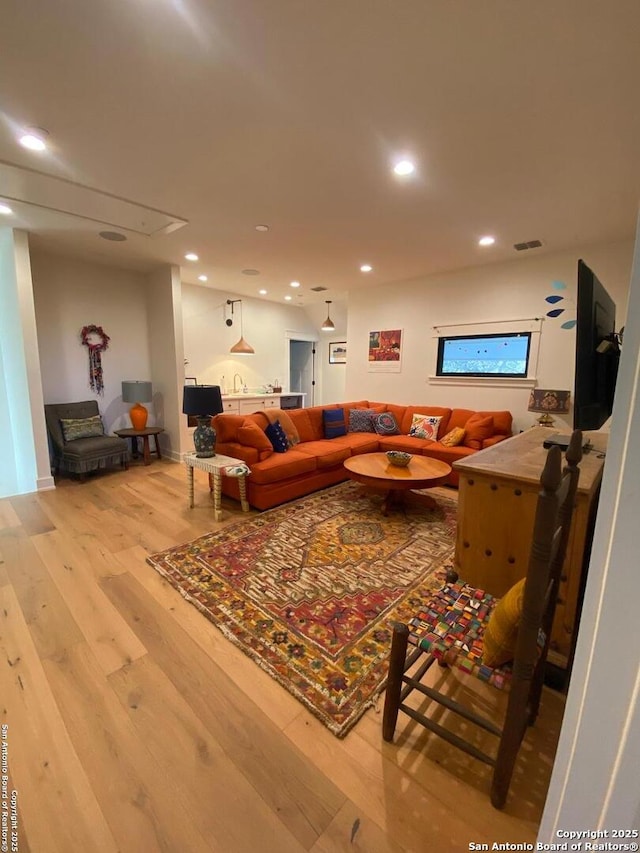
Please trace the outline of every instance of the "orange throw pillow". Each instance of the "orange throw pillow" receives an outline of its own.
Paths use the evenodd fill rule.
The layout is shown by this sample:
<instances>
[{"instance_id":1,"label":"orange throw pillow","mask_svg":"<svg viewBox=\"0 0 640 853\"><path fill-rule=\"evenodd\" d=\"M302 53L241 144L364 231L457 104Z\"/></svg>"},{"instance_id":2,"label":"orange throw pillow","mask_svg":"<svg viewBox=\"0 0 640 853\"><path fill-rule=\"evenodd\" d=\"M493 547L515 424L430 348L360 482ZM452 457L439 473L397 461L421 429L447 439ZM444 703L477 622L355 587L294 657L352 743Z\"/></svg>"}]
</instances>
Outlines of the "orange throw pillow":
<instances>
[{"instance_id":1,"label":"orange throw pillow","mask_svg":"<svg viewBox=\"0 0 640 853\"><path fill-rule=\"evenodd\" d=\"M253 447L261 451L269 450L273 453L273 447L265 433L257 424L249 422L239 428L237 432L237 438L239 443L248 446Z\"/></svg>"},{"instance_id":2,"label":"orange throw pillow","mask_svg":"<svg viewBox=\"0 0 640 853\"><path fill-rule=\"evenodd\" d=\"M470 417L465 426L465 430L464 445L473 449L480 450L482 447L482 442L494 434L494 424L493 417L476 414Z\"/></svg>"}]
</instances>

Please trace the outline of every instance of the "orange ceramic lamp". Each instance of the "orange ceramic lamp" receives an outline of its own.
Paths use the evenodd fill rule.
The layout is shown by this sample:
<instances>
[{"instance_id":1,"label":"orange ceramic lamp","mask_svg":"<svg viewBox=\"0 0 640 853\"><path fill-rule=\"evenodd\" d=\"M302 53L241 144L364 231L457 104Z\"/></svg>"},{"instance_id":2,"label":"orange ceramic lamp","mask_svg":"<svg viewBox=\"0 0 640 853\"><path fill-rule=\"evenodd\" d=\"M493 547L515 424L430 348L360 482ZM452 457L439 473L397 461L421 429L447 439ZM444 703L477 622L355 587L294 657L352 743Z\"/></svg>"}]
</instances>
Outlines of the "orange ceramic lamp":
<instances>
[{"instance_id":1,"label":"orange ceramic lamp","mask_svg":"<svg viewBox=\"0 0 640 853\"><path fill-rule=\"evenodd\" d=\"M127 380L122 382L122 396L123 402L133 404L129 412L133 429L139 431L145 430L147 424L148 412L145 406L141 405L141 401L152 401L152 383L148 381Z\"/></svg>"}]
</instances>

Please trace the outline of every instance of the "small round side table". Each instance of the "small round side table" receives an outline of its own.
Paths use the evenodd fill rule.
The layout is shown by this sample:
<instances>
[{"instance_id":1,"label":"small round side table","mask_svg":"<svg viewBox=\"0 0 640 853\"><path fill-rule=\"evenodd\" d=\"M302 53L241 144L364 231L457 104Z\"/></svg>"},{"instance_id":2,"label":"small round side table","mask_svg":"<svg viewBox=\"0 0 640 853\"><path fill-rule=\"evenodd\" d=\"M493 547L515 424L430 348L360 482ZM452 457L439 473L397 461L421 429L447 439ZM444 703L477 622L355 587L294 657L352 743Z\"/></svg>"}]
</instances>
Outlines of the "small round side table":
<instances>
[{"instance_id":1,"label":"small round side table","mask_svg":"<svg viewBox=\"0 0 640 853\"><path fill-rule=\"evenodd\" d=\"M139 458L138 438L142 438L143 444L143 457L144 465L150 465L150 453L155 452L158 459L162 458L160 447L158 440L158 435L165 431L159 427L148 427L143 430L137 430L132 428L120 429L114 431L117 436L124 438L130 438L131 442L131 454L134 459ZM155 451L150 450L149 437L154 436L155 447Z\"/></svg>"}]
</instances>

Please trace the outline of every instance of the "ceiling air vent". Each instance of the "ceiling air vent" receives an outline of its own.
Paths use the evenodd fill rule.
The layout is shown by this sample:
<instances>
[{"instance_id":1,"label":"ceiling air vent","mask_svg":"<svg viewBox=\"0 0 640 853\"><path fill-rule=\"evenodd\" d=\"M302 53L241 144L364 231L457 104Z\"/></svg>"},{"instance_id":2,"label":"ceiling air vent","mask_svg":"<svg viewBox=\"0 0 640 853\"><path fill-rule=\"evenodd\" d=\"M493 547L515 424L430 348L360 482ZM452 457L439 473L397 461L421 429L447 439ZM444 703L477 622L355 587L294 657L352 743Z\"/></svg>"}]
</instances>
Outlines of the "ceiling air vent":
<instances>
[{"instance_id":1,"label":"ceiling air vent","mask_svg":"<svg viewBox=\"0 0 640 853\"><path fill-rule=\"evenodd\" d=\"M322 292L327 290L327 288L323 286L318 286L310 288L311 291L316 292Z\"/></svg>"},{"instance_id":2,"label":"ceiling air vent","mask_svg":"<svg viewBox=\"0 0 640 853\"><path fill-rule=\"evenodd\" d=\"M522 242L514 244L514 249L517 251L522 251L524 250L538 248L542 246L541 240L531 240L533 241Z\"/></svg>"}]
</instances>

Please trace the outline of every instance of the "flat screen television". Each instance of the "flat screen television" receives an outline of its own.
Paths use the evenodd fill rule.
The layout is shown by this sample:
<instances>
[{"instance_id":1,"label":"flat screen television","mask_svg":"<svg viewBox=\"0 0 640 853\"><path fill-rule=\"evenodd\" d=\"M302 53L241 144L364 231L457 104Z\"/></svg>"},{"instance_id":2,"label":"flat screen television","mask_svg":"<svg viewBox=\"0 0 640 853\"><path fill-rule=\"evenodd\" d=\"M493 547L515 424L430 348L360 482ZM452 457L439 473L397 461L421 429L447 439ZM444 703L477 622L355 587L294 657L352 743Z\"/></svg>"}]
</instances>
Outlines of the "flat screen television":
<instances>
[{"instance_id":1,"label":"flat screen television","mask_svg":"<svg viewBox=\"0 0 640 853\"><path fill-rule=\"evenodd\" d=\"M574 429L598 430L611 415L620 355L619 338L615 330L616 305L596 276L583 260L578 260L578 265L574 405Z\"/></svg>"},{"instance_id":2,"label":"flat screen television","mask_svg":"<svg viewBox=\"0 0 640 853\"><path fill-rule=\"evenodd\" d=\"M527 376L531 341L531 333L511 333L439 337L436 376L449 377L512 377L523 378Z\"/></svg>"}]
</instances>

